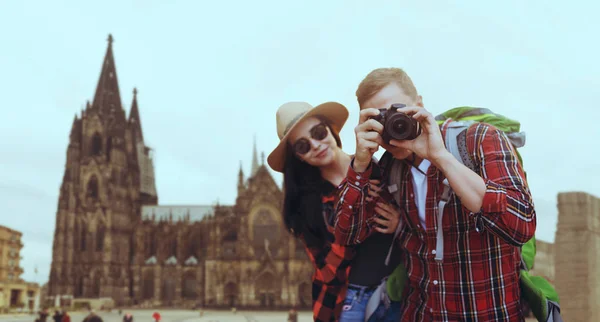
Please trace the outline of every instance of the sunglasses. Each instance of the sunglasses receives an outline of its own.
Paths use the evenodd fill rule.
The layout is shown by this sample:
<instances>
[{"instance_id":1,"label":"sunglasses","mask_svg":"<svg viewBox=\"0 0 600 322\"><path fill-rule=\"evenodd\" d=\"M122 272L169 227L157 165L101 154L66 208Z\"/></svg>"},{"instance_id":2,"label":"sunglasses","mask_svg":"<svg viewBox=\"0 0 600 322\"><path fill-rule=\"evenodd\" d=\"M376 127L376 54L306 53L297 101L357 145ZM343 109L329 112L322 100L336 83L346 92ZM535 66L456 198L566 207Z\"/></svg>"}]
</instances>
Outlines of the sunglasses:
<instances>
[{"instance_id":1,"label":"sunglasses","mask_svg":"<svg viewBox=\"0 0 600 322\"><path fill-rule=\"evenodd\" d=\"M324 139L328 136L328 131L326 123L320 123L312 127L309 131L311 138L320 141ZM300 138L293 144L293 148L295 152L299 155L303 155L309 152L311 148L311 142L306 138Z\"/></svg>"}]
</instances>

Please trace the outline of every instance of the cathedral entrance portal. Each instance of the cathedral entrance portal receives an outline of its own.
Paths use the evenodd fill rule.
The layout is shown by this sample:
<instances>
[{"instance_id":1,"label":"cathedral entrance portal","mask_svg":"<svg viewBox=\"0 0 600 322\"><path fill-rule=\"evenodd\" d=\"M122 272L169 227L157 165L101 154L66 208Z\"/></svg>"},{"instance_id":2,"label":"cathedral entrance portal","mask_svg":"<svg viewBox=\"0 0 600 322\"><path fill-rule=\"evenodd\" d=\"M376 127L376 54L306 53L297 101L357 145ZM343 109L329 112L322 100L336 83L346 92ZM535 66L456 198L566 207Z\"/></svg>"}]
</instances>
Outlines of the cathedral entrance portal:
<instances>
[{"instance_id":1,"label":"cathedral entrance portal","mask_svg":"<svg viewBox=\"0 0 600 322\"><path fill-rule=\"evenodd\" d=\"M259 295L260 306L266 308L273 308L275 305L275 293L271 292L264 292Z\"/></svg>"},{"instance_id":2,"label":"cathedral entrance portal","mask_svg":"<svg viewBox=\"0 0 600 322\"><path fill-rule=\"evenodd\" d=\"M255 286L256 297L260 302L261 307L270 308L275 307L276 303L277 296L276 298L277 291L276 284L277 278L270 272L265 272L256 279Z\"/></svg>"},{"instance_id":3,"label":"cathedral entrance portal","mask_svg":"<svg viewBox=\"0 0 600 322\"><path fill-rule=\"evenodd\" d=\"M230 282L225 285L224 292L224 303L230 307L235 307L237 303L238 292L238 288L236 284L232 282Z\"/></svg>"}]
</instances>

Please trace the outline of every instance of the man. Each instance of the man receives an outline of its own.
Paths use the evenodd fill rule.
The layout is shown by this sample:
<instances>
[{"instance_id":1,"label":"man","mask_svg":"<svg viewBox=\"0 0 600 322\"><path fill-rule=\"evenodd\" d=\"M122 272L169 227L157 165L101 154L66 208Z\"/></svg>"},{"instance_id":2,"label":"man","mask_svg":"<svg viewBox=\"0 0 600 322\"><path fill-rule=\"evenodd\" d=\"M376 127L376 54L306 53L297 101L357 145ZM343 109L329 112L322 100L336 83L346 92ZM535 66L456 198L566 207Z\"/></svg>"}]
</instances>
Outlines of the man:
<instances>
[{"instance_id":1,"label":"man","mask_svg":"<svg viewBox=\"0 0 600 322\"><path fill-rule=\"evenodd\" d=\"M443 138L450 121L438 126L433 116L424 108L423 101L410 78L403 70L396 68L386 68L373 70L359 85L356 94L361 111L359 123L356 129L356 154L350 166L343 191L337 205L336 241L343 244L361 243L373 231L374 211L367 211L370 202L369 191L379 189L368 184L374 168L383 172L384 180L399 202L402 226L397 240L404 252L404 264L408 273L408 284L402 296L402 321L524 321L520 306L520 294L518 268L520 263L519 247L535 235L536 219L532 199L520 164L506 135L489 124L475 123L469 127L466 134L467 151L479 166L478 174L465 166L446 150ZM399 103L407 106L398 110L410 116L420 123L422 132L416 139L384 142L382 138L383 125L371 118L379 114L378 109L385 109ZM392 157L391 166L382 169L370 160L381 145ZM446 182L454 193L444 208L443 216L439 218L437 213Z\"/></svg>"}]
</instances>

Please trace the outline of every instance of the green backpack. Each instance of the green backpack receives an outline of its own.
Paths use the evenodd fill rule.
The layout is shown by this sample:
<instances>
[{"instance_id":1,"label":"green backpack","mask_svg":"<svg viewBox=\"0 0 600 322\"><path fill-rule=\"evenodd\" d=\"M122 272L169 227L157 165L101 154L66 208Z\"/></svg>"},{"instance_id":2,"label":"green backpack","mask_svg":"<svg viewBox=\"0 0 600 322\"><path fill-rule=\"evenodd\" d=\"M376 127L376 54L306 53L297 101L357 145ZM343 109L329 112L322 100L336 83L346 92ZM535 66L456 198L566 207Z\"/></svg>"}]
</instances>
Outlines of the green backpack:
<instances>
[{"instance_id":1,"label":"green backpack","mask_svg":"<svg viewBox=\"0 0 600 322\"><path fill-rule=\"evenodd\" d=\"M447 111L440 115L436 116L436 121L441 125L449 118L453 120L448 129L445 139L447 148L459 161L476 172L476 165L466 152L466 129L475 122L480 122L489 124L504 132L514 146L519 162L523 164L522 159L517 149L525 145L525 134L520 132L520 123L498 114L493 113L490 109L470 107L458 107ZM543 277L530 275L529 270L533 268L536 251L535 236L522 246L520 250L521 258L520 279L522 297L528 305L539 322L559 322L563 321L560 313L559 298L553 286ZM390 299L399 302L408 279L408 275L404 266L400 264L387 279L387 292ZM448 187L443 194L449 196L449 185L445 185ZM438 235L438 242L443 241L443 236ZM440 207L443 213L444 202L442 200ZM442 251L437 253L443 254L443 245L438 244L437 247L442 247Z\"/></svg>"}]
</instances>

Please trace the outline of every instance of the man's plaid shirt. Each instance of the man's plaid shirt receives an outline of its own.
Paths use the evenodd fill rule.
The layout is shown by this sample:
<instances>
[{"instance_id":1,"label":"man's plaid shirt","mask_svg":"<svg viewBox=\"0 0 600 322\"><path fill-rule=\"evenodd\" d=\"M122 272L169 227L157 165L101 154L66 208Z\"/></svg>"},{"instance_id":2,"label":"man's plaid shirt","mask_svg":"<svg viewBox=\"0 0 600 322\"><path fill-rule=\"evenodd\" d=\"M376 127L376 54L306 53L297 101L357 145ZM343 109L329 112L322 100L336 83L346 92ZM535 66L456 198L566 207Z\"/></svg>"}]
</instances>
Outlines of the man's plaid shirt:
<instances>
[{"instance_id":1,"label":"man's plaid shirt","mask_svg":"<svg viewBox=\"0 0 600 322\"><path fill-rule=\"evenodd\" d=\"M313 315L314 321L321 322L329 322L338 321L346 294L350 264L355 253L352 246L342 246L333 242L328 242L321 247L306 247L307 253L315 268L315 272L312 278L312 289ZM333 232L333 227L329 224L333 222L333 210L337 189L332 189L330 193L322 197L323 207L323 214L331 234L331 241L334 241Z\"/></svg>"},{"instance_id":2,"label":"man's plaid shirt","mask_svg":"<svg viewBox=\"0 0 600 322\"><path fill-rule=\"evenodd\" d=\"M485 180L486 190L481 211L472 214L455 195L446 206L443 214L444 257L441 262L435 261L437 223L436 216L443 187L444 174L432 164L427 171L426 228L420 225L417 208L415 203L411 172L407 166L398 185L401 195L401 217L402 227L397 240L404 251L404 263L409 275L409 282L404 292L402 302L403 312L401 321L411 322L426 321L524 321L520 306L519 268L520 260L518 248L535 235L536 219L532 198L526 182L523 170L509 141L505 134L488 124L475 123L467 131L467 150L479 166L479 175ZM373 162L364 173L358 174L350 167L336 207L335 239L342 244L356 244L362 242L372 231L371 219L374 215L369 204L365 199L372 170L378 165ZM442 125L442 135L446 131L449 120Z\"/></svg>"}]
</instances>

